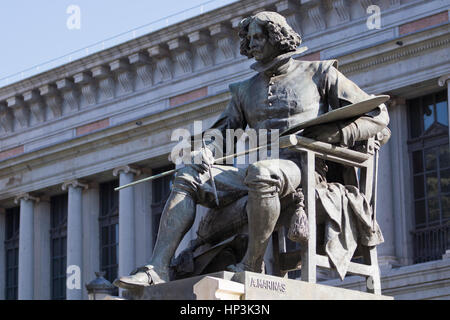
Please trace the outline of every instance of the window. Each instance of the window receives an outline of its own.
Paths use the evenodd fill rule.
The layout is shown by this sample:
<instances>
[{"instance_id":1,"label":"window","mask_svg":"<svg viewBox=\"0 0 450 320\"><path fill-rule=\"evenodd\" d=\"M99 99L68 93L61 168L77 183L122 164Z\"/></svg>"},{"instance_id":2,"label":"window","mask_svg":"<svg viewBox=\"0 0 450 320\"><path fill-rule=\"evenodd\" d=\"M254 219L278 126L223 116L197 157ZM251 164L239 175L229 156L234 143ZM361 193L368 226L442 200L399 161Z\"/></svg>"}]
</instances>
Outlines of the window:
<instances>
[{"instance_id":1,"label":"window","mask_svg":"<svg viewBox=\"0 0 450 320\"><path fill-rule=\"evenodd\" d=\"M118 180L108 182L100 184L100 215L99 219L100 233L100 255L101 253L100 262L101 264L100 269L105 272L105 279L112 282L117 278L118 272L118 252L119 242L118 217L119 213L118 209L119 195L120 194L113 189L119 186Z\"/></svg>"},{"instance_id":2,"label":"window","mask_svg":"<svg viewBox=\"0 0 450 320\"><path fill-rule=\"evenodd\" d=\"M415 229L413 233L414 237L414 259L416 263L440 259L450 245L448 236L450 219L450 163L447 98L447 90L414 99L407 102L409 109L409 138L408 145L410 156L413 179L412 178L413 188Z\"/></svg>"},{"instance_id":3,"label":"window","mask_svg":"<svg viewBox=\"0 0 450 320\"><path fill-rule=\"evenodd\" d=\"M51 198L51 228L50 232L51 242L51 298L55 300L62 300L66 299L66 286L67 242L67 224L68 202L68 198L67 193L63 195L55 196Z\"/></svg>"},{"instance_id":4,"label":"window","mask_svg":"<svg viewBox=\"0 0 450 320\"><path fill-rule=\"evenodd\" d=\"M16 208L6 209L5 234L5 248L6 275L5 296L6 300L18 300L18 262L19 240L19 231L20 211L20 207L14 207Z\"/></svg>"},{"instance_id":5,"label":"window","mask_svg":"<svg viewBox=\"0 0 450 320\"><path fill-rule=\"evenodd\" d=\"M155 244L160 222L161 215L163 211L166 202L169 196L171 188L173 175L169 175L155 180L153 180L152 191L152 215L153 237L153 245ZM152 170L153 174L157 174L162 173L166 171L174 169L173 165L168 166Z\"/></svg>"}]
</instances>

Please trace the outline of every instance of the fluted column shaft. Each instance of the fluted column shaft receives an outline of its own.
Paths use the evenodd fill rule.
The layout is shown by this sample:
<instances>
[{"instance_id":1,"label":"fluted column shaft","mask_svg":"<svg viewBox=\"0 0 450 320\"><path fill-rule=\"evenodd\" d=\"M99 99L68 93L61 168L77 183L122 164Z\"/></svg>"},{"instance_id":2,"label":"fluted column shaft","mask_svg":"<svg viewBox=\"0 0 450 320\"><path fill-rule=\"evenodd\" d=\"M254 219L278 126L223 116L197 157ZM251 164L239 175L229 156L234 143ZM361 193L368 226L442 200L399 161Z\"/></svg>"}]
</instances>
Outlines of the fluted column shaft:
<instances>
[{"instance_id":1,"label":"fluted column shaft","mask_svg":"<svg viewBox=\"0 0 450 320\"><path fill-rule=\"evenodd\" d=\"M31 196L28 194L23 194L16 198L15 202L20 204L19 248L18 275L18 300L32 300L34 296L34 216L34 203L40 199Z\"/></svg>"},{"instance_id":2,"label":"fluted column shaft","mask_svg":"<svg viewBox=\"0 0 450 320\"><path fill-rule=\"evenodd\" d=\"M83 282L81 269L83 264L83 249L82 206L82 195L83 189L87 188L87 185L76 180L63 183L63 189L68 191L68 205L67 228L67 265L68 277L72 277L68 281L66 291L66 300L81 300L82 298Z\"/></svg>"},{"instance_id":3,"label":"fluted column shaft","mask_svg":"<svg viewBox=\"0 0 450 320\"><path fill-rule=\"evenodd\" d=\"M127 275L134 270L136 266L135 247L135 214L134 191L134 187L130 187L119 190L119 258L118 275L120 276ZM139 175L140 171L129 166L116 167L113 172L114 176L119 176L119 182L120 186L133 182L135 175Z\"/></svg>"}]
</instances>

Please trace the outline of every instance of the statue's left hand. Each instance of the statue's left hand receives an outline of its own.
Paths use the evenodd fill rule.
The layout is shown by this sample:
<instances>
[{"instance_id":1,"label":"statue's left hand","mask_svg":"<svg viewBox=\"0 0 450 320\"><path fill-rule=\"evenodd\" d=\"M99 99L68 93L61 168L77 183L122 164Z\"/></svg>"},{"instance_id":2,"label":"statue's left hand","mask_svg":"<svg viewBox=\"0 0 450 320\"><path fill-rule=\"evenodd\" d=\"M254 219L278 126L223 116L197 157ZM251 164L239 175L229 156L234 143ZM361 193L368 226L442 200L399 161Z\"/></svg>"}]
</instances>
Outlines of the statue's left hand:
<instances>
[{"instance_id":1,"label":"statue's left hand","mask_svg":"<svg viewBox=\"0 0 450 320\"><path fill-rule=\"evenodd\" d=\"M199 170L201 172L207 172L212 165L213 165L215 160L211 150L207 148L201 148L200 150L194 151L191 152L191 164L192 166L196 166Z\"/></svg>"},{"instance_id":2,"label":"statue's left hand","mask_svg":"<svg viewBox=\"0 0 450 320\"><path fill-rule=\"evenodd\" d=\"M333 144L341 142L341 133L339 128L337 124L333 123L319 125L307 128L304 130L302 135L309 138L320 141Z\"/></svg>"}]
</instances>

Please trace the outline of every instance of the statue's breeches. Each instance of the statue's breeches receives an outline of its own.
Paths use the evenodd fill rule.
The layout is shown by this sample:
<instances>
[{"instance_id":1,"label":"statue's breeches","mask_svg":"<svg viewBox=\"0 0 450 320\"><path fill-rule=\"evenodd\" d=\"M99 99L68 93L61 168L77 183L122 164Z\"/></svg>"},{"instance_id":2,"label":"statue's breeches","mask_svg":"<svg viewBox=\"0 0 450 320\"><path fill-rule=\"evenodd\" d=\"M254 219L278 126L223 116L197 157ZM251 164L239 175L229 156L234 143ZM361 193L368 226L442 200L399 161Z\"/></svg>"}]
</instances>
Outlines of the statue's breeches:
<instances>
[{"instance_id":1,"label":"statue's breeches","mask_svg":"<svg viewBox=\"0 0 450 320\"><path fill-rule=\"evenodd\" d=\"M293 192L300 185L301 179L301 175L300 168L293 162L289 160L284 160L273 159L269 160L264 160L253 163L246 168L238 168L229 166L217 165L213 165L211 170L216 187L220 205L224 206L229 204L244 196L250 192L258 195L262 197L269 197L277 195L281 198ZM175 177L173 189L175 191L189 194L199 204L208 207L215 207L215 200L213 188L210 181L209 172L202 172L198 170L196 166L187 166L178 170Z\"/></svg>"}]
</instances>

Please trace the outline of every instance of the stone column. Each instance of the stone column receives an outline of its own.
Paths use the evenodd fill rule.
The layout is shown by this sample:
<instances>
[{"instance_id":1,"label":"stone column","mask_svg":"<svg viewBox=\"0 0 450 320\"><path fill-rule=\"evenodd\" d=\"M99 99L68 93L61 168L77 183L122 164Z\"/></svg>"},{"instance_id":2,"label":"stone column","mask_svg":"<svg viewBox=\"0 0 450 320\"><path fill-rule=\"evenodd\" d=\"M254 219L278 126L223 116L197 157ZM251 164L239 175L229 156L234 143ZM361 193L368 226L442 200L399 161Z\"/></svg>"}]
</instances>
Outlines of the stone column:
<instances>
[{"instance_id":1,"label":"stone column","mask_svg":"<svg viewBox=\"0 0 450 320\"><path fill-rule=\"evenodd\" d=\"M27 193L17 196L14 203L20 203L20 217L19 240L19 250L18 273L18 300L32 300L34 296L34 216L34 204L39 201L39 198L32 197Z\"/></svg>"},{"instance_id":2,"label":"stone column","mask_svg":"<svg viewBox=\"0 0 450 320\"><path fill-rule=\"evenodd\" d=\"M122 276L127 275L134 270L136 266L135 249L135 218L134 187L128 187L119 191L119 259L118 276ZM113 169L113 176L119 176L119 185L121 186L133 182L135 175L140 175L140 170L127 165Z\"/></svg>"},{"instance_id":3,"label":"stone column","mask_svg":"<svg viewBox=\"0 0 450 320\"><path fill-rule=\"evenodd\" d=\"M35 286L34 291L34 295L35 299L43 300L47 300L51 299L51 267L50 263L51 259L51 240L49 235L50 233L50 199L47 197L40 197L40 201L36 204L35 209L34 238L34 250L35 254L34 269L34 282Z\"/></svg>"},{"instance_id":4,"label":"stone column","mask_svg":"<svg viewBox=\"0 0 450 320\"><path fill-rule=\"evenodd\" d=\"M438 80L438 82L439 86L443 86L441 87L447 86L447 93L448 91L447 99L448 112L449 122L450 125L450 107L449 101L450 97L450 74L448 74L441 76ZM449 127L449 137L450 135L450 126Z\"/></svg>"},{"instance_id":5,"label":"stone column","mask_svg":"<svg viewBox=\"0 0 450 320\"><path fill-rule=\"evenodd\" d=\"M6 217L4 208L0 208L0 300L4 300L5 298L6 274L6 270L5 247L4 243L6 236L5 232L6 230L5 225L6 221L5 217Z\"/></svg>"},{"instance_id":6,"label":"stone column","mask_svg":"<svg viewBox=\"0 0 450 320\"><path fill-rule=\"evenodd\" d=\"M82 202L83 228L83 257L82 278L85 280L83 284L82 282L83 300L87 300L88 298L87 290L84 289L84 284L88 283L95 278L95 272L100 271L100 231L99 226L100 204L100 196L98 183L90 181L88 190L84 191Z\"/></svg>"},{"instance_id":7,"label":"stone column","mask_svg":"<svg viewBox=\"0 0 450 320\"><path fill-rule=\"evenodd\" d=\"M66 300L81 300L84 288L81 270L83 263L83 249L82 245L83 241L82 216L82 193L83 189L87 189L88 185L76 180L72 180L63 183L62 189L68 191L68 205L67 228L67 277Z\"/></svg>"},{"instance_id":8,"label":"stone column","mask_svg":"<svg viewBox=\"0 0 450 320\"><path fill-rule=\"evenodd\" d=\"M390 147L390 163L392 176L391 183L393 187L392 192L392 196L394 213L393 217L394 229L394 237L395 256L400 265L407 265L412 263L413 253L413 240L410 231L414 229L413 220L413 188L411 182L412 171L410 165L407 143L408 138L407 119L407 109L405 99L400 97L392 97L388 107L390 118L390 128L392 132L391 138L387 145L381 148ZM381 213L382 201L383 197L379 196L377 215ZM384 170L383 164L380 163L380 171ZM379 189L382 185L379 181Z\"/></svg>"},{"instance_id":9,"label":"stone column","mask_svg":"<svg viewBox=\"0 0 450 320\"><path fill-rule=\"evenodd\" d=\"M390 141L379 150L378 170L377 177L378 181L377 190L377 206L376 219L382 231L384 239L384 242L377 247L378 261L380 268L389 268L398 264L395 251L395 217L394 202L397 195L394 189L392 167L393 156L392 154L396 149L394 141Z\"/></svg>"}]
</instances>

